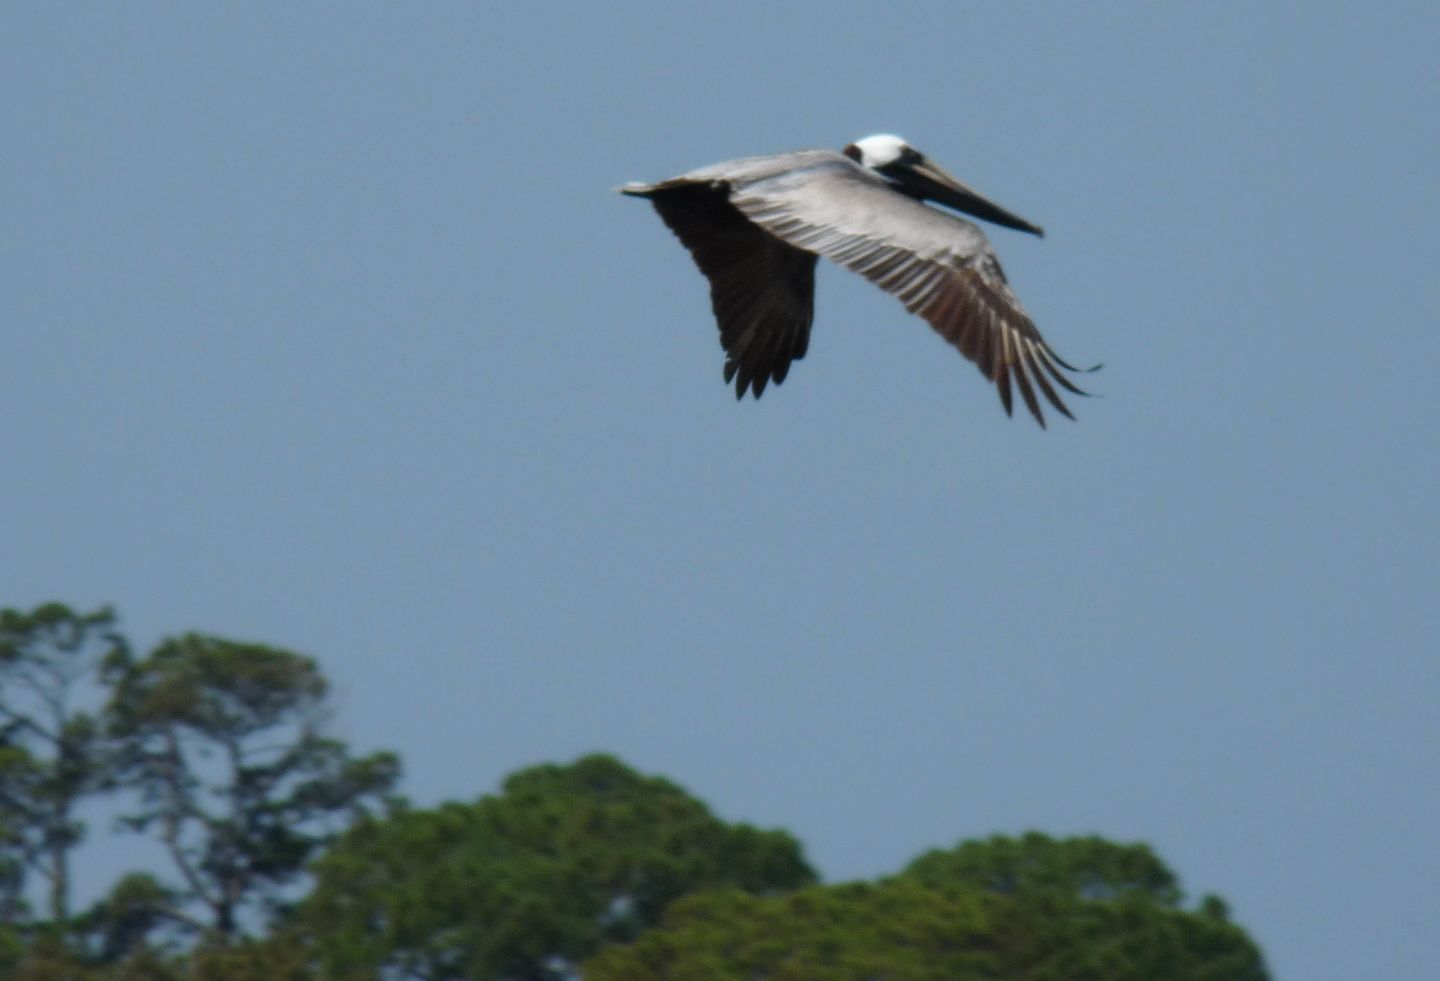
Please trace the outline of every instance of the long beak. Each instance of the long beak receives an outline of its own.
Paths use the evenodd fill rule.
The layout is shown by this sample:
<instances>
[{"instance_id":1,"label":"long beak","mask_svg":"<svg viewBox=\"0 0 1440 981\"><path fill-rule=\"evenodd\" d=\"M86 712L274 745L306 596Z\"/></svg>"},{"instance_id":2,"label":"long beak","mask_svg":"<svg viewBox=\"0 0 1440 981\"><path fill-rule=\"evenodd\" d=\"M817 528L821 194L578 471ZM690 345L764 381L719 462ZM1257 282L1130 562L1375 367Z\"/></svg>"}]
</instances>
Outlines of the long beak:
<instances>
[{"instance_id":1,"label":"long beak","mask_svg":"<svg viewBox=\"0 0 1440 981\"><path fill-rule=\"evenodd\" d=\"M925 158L918 162L895 168L898 172L892 175L919 197L936 201L962 212L996 224L1043 237L1043 229L1002 208L979 194Z\"/></svg>"}]
</instances>

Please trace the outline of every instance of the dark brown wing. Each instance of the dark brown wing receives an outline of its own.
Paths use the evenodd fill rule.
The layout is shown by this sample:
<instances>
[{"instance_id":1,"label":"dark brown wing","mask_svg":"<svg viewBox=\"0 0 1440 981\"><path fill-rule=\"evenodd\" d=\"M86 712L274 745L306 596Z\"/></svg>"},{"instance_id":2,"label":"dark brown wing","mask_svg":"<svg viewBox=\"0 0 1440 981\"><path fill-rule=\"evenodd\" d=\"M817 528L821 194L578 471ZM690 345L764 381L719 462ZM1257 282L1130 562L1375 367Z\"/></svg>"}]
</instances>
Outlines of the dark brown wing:
<instances>
[{"instance_id":1,"label":"dark brown wing","mask_svg":"<svg viewBox=\"0 0 1440 981\"><path fill-rule=\"evenodd\" d=\"M1061 371L1077 371L1048 346L1008 285L992 249L976 225L891 191L881 179L857 166L842 162L809 169L798 177L786 175L749 184L731 197L735 207L775 236L800 249L817 252L858 273L901 300L908 310L921 316L994 382L1007 413L1013 411L1012 379L1034 419L1045 426L1037 391L1060 413L1073 418L1055 388L1084 395Z\"/></svg>"},{"instance_id":2,"label":"dark brown wing","mask_svg":"<svg viewBox=\"0 0 1440 981\"><path fill-rule=\"evenodd\" d=\"M786 378L791 363L806 354L813 314L815 254L788 245L749 220L729 203L729 189L724 183L676 180L646 187L625 188L625 193L650 198L657 212L691 254L697 266L709 281L712 305L727 356L724 378L735 383L737 399L750 389L758 399L769 381L779 384Z\"/></svg>"}]
</instances>

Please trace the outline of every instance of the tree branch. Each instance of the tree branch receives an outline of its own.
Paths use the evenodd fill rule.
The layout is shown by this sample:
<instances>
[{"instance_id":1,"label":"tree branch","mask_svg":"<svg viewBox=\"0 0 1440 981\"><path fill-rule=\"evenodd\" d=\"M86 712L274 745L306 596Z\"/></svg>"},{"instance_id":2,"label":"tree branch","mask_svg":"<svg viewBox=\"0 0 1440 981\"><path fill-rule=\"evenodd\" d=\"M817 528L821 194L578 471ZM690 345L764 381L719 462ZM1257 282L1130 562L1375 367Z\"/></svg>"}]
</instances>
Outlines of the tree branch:
<instances>
[{"instance_id":1,"label":"tree branch","mask_svg":"<svg viewBox=\"0 0 1440 981\"><path fill-rule=\"evenodd\" d=\"M169 794L169 806L162 814L163 825L162 840L193 894L219 916L220 909L218 901L210 896L202 880L185 853L180 840L183 820L189 809L181 780L179 760L180 752L177 739L173 731L166 731L167 750L162 767L162 778Z\"/></svg>"}]
</instances>

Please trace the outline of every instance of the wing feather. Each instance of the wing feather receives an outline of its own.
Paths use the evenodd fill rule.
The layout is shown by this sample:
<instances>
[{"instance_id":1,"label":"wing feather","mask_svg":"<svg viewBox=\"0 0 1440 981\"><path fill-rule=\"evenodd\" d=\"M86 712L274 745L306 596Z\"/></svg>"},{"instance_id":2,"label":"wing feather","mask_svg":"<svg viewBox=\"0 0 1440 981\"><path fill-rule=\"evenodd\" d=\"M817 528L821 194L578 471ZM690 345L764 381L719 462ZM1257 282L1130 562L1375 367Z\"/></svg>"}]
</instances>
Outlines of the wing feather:
<instances>
[{"instance_id":1,"label":"wing feather","mask_svg":"<svg viewBox=\"0 0 1440 981\"><path fill-rule=\"evenodd\" d=\"M1036 389L1053 408L1073 419L1051 380L1072 394L1087 394L1062 374L1062 370L1077 371L1049 347L1015 296L987 239L976 225L893 191L882 178L839 155L818 159L813 165L739 184L731 190L728 203L775 238L797 249L816 252L863 276L899 299L909 311L922 317L994 383L1007 413L1012 412L1012 380L1033 417L1044 427L1045 421Z\"/></svg>"},{"instance_id":2,"label":"wing feather","mask_svg":"<svg viewBox=\"0 0 1440 981\"><path fill-rule=\"evenodd\" d=\"M805 356L812 322L816 255L781 240L746 218L728 202L729 188L723 181L680 178L655 185L625 188L626 193L649 198L666 225L676 234L710 284L711 302L727 357L724 372L726 383L734 381L738 399L749 390L758 398L771 380L778 384L787 376L791 362Z\"/></svg>"}]
</instances>

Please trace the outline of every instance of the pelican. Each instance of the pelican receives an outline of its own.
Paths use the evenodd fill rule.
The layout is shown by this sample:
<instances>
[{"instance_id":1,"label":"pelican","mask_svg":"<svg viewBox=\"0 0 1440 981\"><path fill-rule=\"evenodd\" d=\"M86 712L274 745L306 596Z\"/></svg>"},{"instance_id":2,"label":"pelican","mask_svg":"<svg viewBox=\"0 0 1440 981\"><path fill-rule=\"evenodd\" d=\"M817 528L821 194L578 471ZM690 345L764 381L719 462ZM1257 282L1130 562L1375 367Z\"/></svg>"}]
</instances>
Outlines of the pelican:
<instances>
[{"instance_id":1,"label":"pelican","mask_svg":"<svg viewBox=\"0 0 1440 981\"><path fill-rule=\"evenodd\" d=\"M861 275L900 300L909 312L919 315L994 382L1007 415L1012 413L1012 378L1033 418L1046 426L1036 389L1058 412L1074 419L1054 387L1086 396L1062 371L1081 372L1051 350L1017 300L985 235L975 224L922 203L929 199L995 224L1041 236L1044 230L1002 208L955 179L898 136L883 134L863 138L840 151L808 150L722 162L653 184L630 183L618 189L624 194L648 199L709 280L712 305L726 354L725 381L734 381L737 399L750 390L757 399L769 382L783 383L793 361L806 355L813 314L815 266L822 255Z\"/></svg>"}]
</instances>

